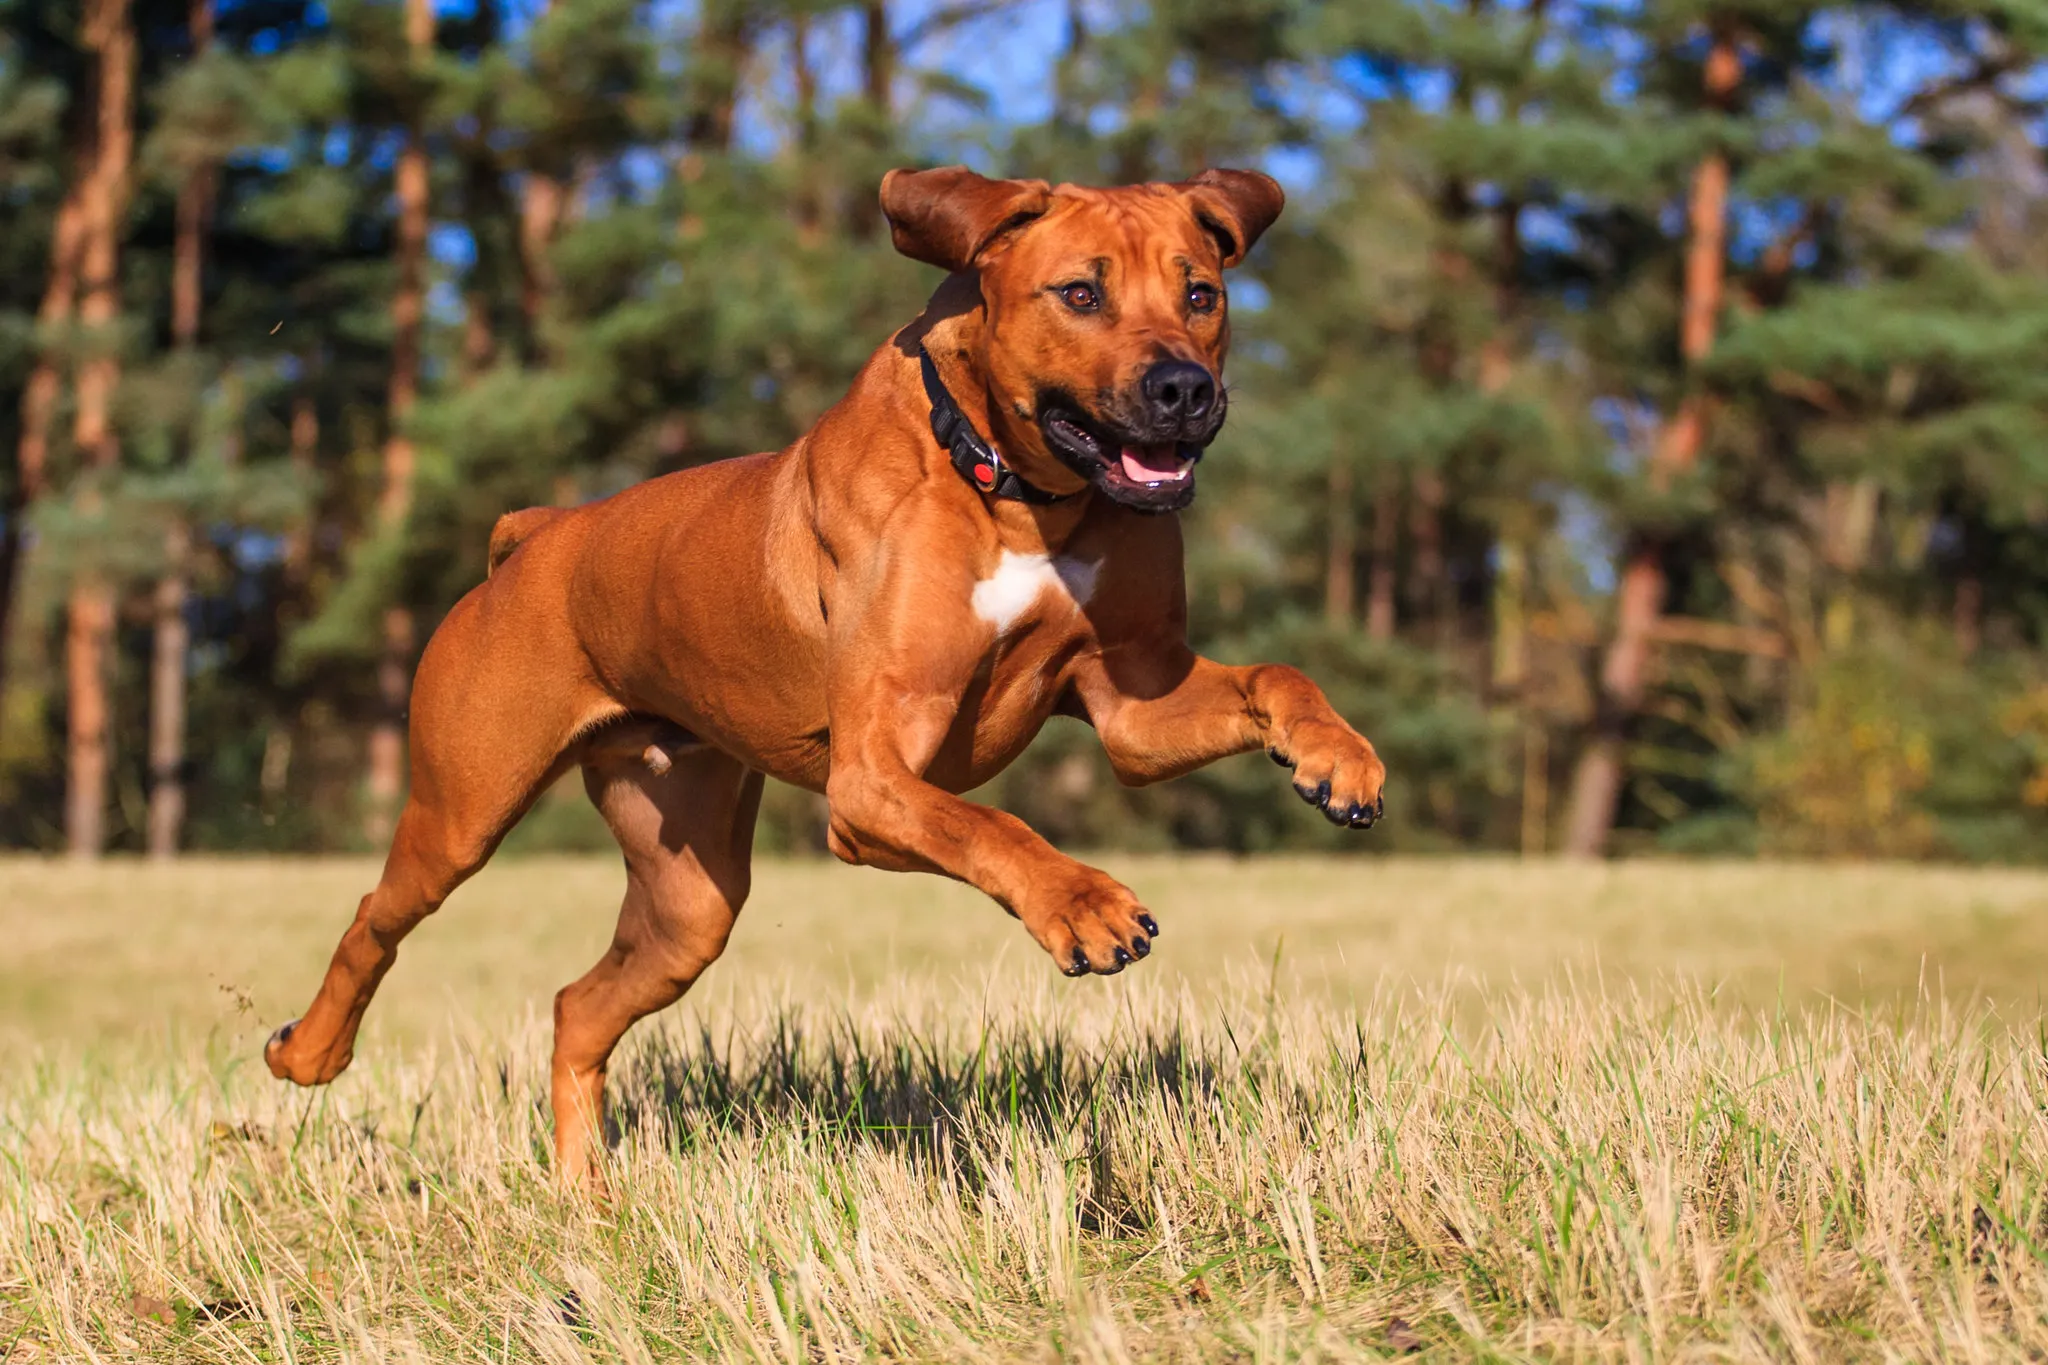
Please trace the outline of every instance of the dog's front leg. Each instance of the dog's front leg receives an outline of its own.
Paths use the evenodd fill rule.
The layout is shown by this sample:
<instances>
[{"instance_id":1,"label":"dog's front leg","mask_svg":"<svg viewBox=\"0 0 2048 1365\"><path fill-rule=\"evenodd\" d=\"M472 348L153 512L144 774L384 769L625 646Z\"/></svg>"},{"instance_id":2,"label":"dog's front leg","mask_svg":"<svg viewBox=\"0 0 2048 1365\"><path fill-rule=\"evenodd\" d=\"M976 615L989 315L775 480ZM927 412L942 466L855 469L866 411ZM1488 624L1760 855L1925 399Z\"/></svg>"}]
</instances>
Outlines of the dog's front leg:
<instances>
[{"instance_id":1,"label":"dog's front leg","mask_svg":"<svg viewBox=\"0 0 2048 1365\"><path fill-rule=\"evenodd\" d=\"M1368 828L1383 814L1385 769L1371 743L1332 708L1319 687L1297 670L1284 665L1226 666L1199 656L1181 644L1131 643L1099 658L1076 677L1076 689L1121 782L1141 785L1185 774L1217 759L1262 748L1294 772L1293 789L1335 824Z\"/></svg>"},{"instance_id":2,"label":"dog's front leg","mask_svg":"<svg viewBox=\"0 0 2048 1365\"><path fill-rule=\"evenodd\" d=\"M1114 879L1059 852L1016 816L969 802L920 777L953 720L958 698L918 693L887 677L875 679L869 699L834 708L832 768L826 791L830 810L829 847L846 862L892 870L937 872L975 886L1017 917L1066 974L1113 973L1148 953L1159 926L1130 890Z\"/></svg>"},{"instance_id":3,"label":"dog's front leg","mask_svg":"<svg viewBox=\"0 0 2048 1365\"><path fill-rule=\"evenodd\" d=\"M1148 953L1159 926L1132 892L1114 879L1059 852L1016 816L970 802L925 780L923 775L945 741L987 641L968 620L952 628L930 611L904 618L885 611L846 631L844 649L836 649L828 695L833 752L826 793L830 810L828 842L833 854L850 863L900 871L938 872L980 889L1018 918L1066 974L1113 973Z\"/></svg>"}]
</instances>

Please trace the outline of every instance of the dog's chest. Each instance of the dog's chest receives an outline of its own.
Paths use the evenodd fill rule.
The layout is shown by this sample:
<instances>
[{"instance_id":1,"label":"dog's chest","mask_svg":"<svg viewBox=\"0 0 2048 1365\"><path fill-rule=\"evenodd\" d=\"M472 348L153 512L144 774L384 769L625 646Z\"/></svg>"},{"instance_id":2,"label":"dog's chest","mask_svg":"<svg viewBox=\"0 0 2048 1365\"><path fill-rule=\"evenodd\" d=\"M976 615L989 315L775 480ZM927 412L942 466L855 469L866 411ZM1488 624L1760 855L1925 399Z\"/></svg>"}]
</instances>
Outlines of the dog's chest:
<instances>
[{"instance_id":1,"label":"dog's chest","mask_svg":"<svg viewBox=\"0 0 2048 1365\"><path fill-rule=\"evenodd\" d=\"M1029 622L1055 614L1064 614L1086 606L1095 591L1101 561L1068 556L1024 554L1004 550L994 571L973 585L969 602L976 617L990 625L1000 640Z\"/></svg>"}]
</instances>

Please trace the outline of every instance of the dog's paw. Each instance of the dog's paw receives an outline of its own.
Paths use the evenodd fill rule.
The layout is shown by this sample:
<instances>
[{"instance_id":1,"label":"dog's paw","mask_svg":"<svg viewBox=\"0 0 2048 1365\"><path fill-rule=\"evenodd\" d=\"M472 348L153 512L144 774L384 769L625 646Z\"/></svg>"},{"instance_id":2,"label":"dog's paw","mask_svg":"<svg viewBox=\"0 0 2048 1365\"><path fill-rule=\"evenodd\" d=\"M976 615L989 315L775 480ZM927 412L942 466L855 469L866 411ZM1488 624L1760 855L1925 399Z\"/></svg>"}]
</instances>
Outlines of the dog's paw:
<instances>
[{"instance_id":1,"label":"dog's paw","mask_svg":"<svg viewBox=\"0 0 2048 1365\"><path fill-rule=\"evenodd\" d=\"M264 1045L264 1059L273 1076L301 1086L325 1085L335 1079L352 1061L352 1049L319 1051L307 1046L308 1040L301 1032L302 1020L292 1020L275 1031Z\"/></svg>"},{"instance_id":2,"label":"dog's paw","mask_svg":"<svg viewBox=\"0 0 2048 1365\"><path fill-rule=\"evenodd\" d=\"M1019 916L1065 975L1114 974L1149 954L1160 927L1129 889L1102 873L1085 868L1069 882L1035 898L1029 907L1019 907Z\"/></svg>"},{"instance_id":3,"label":"dog's paw","mask_svg":"<svg viewBox=\"0 0 2048 1365\"><path fill-rule=\"evenodd\" d=\"M1322 722L1292 726L1285 743L1268 750L1275 762L1293 770L1293 790L1334 824L1359 829L1369 828L1383 816L1385 768L1369 741L1341 723Z\"/></svg>"}]
</instances>

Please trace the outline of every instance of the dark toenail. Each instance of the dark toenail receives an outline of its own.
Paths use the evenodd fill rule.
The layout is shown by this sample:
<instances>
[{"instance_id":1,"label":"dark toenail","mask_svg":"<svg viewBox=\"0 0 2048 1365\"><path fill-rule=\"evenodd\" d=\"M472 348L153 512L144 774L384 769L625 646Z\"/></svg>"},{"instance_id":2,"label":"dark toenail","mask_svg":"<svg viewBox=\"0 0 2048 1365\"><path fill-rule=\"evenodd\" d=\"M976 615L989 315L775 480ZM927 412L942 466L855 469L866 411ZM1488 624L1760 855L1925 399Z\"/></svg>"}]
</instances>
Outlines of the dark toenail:
<instances>
[{"instance_id":1,"label":"dark toenail","mask_svg":"<svg viewBox=\"0 0 2048 1365\"><path fill-rule=\"evenodd\" d=\"M1131 950L1135 957L1141 959L1149 955L1151 948L1149 940L1142 936L1135 936L1131 944Z\"/></svg>"},{"instance_id":2,"label":"dark toenail","mask_svg":"<svg viewBox=\"0 0 2048 1365\"><path fill-rule=\"evenodd\" d=\"M1318 785L1314 800L1318 807L1326 810L1331 793L1331 783L1326 779Z\"/></svg>"},{"instance_id":3,"label":"dark toenail","mask_svg":"<svg viewBox=\"0 0 2048 1365\"><path fill-rule=\"evenodd\" d=\"M1090 965L1084 950L1077 946L1072 953L1072 964L1068 974L1077 976L1087 973L1090 969Z\"/></svg>"},{"instance_id":4,"label":"dark toenail","mask_svg":"<svg viewBox=\"0 0 2048 1365\"><path fill-rule=\"evenodd\" d=\"M1125 965L1135 960L1129 950L1119 944L1114 950L1114 959L1120 965Z\"/></svg>"},{"instance_id":5,"label":"dark toenail","mask_svg":"<svg viewBox=\"0 0 2048 1365\"><path fill-rule=\"evenodd\" d=\"M273 1041L281 1046L289 1043L300 1021L293 1020L280 1027L273 1035Z\"/></svg>"},{"instance_id":6,"label":"dark toenail","mask_svg":"<svg viewBox=\"0 0 2048 1365\"><path fill-rule=\"evenodd\" d=\"M1303 800L1312 804L1316 801L1316 794L1315 789L1298 784L1294 784L1294 790Z\"/></svg>"},{"instance_id":7,"label":"dark toenail","mask_svg":"<svg viewBox=\"0 0 2048 1365\"><path fill-rule=\"evenodd\" d=\"M1149 913L1141 912L1137 917L1138 922L1145 930L1148 935L1156 938L1159 934L1159 928L1155 920Z\"/></svg>"}]
</instances>

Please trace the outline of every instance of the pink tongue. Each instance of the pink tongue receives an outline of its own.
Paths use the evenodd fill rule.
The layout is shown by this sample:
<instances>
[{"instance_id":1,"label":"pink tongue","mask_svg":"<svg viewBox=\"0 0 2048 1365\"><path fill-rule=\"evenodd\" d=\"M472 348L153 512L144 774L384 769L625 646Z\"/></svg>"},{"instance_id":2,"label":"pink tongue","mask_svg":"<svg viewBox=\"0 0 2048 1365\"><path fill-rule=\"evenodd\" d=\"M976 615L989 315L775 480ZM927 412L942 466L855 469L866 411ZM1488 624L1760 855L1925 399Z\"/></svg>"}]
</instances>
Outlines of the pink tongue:
<instances>
[{"instance_id":1,"label":"pink tongue","mask_svg":"<svg viewBox=\"0 0 2048 1365\"><path fill-rule=\"evenodd\" d=\"M1121 465L1126 476L1135 481L1144 482L1182 478L1182 466L1177 446L1169 444L1147 446L1125 445L1121 451Z\"/></svg>"}]
</instances>

